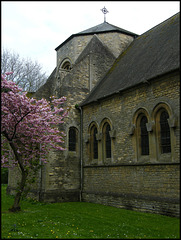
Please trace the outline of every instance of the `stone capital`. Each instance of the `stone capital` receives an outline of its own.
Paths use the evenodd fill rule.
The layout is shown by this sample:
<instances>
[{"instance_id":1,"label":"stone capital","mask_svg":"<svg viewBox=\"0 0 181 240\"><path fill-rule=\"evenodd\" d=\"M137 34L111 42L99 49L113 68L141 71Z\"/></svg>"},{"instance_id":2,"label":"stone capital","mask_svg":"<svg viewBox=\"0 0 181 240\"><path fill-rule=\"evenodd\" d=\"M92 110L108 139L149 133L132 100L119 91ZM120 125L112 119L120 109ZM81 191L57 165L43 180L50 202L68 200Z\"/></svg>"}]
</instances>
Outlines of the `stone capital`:
<instances>
[{"instance_id":1,"label":"stone capital","mask_svg":"<svg viewBox=\"0 0 181 240\"><path fill-rule=\"evenodd\" d=\"M115 138L116 136L116 130L114 129L110 131L109 130L109 134L111 138Z\"/></svg>"},{"instance_id":2,"label":"stone capital","mask_svg":"<svg viewBox=\"0 0 181 240\"><path fill-rule=\"evenodd\" d=\"M133 135L135 130L135 124L130 124L129 131L129 135Z\"/></svg>"},{"instance_id":3,"label":"stone capital","mask_svg":"<svg viewBox=\"0 0 181 240\"><path fill-rule=\"evenodd\" d=\"M101 141L102 139L102 133L97 133L96 136L96 140Z\"/></svg>"},{"instance_id":4,"label":"stone capital","mask_svg":"<svg viewBox=\"0 0 181 240\"><path fill-rule=\"evenodd\" d=\"M146 127L148 132L152 132L153 130L153 126L154 128L155 122L153 121L149 121L151 122L146 123Z\"/></svg>"},{"instance_id":5,"label":"stone capital","mask_svg":"<svg viewBox=\"0 0 181 240\"><path fill-rule=\"evenodd\" d=\"M175 128L176 126L177 119L176 116L173 116L168 119L167 120L170 127L171 128Z\"/></svg>"},{"instance_id":6,"label":"stone capital","mask_svg":"<svg viewBox=\"0 0 181 240\"><path fill-rule=\"evenodd\" d=\"M87 134L84 139L85 144L86 143L89 143L90 138L90 134Z\"/></svg>"}]
</instances>

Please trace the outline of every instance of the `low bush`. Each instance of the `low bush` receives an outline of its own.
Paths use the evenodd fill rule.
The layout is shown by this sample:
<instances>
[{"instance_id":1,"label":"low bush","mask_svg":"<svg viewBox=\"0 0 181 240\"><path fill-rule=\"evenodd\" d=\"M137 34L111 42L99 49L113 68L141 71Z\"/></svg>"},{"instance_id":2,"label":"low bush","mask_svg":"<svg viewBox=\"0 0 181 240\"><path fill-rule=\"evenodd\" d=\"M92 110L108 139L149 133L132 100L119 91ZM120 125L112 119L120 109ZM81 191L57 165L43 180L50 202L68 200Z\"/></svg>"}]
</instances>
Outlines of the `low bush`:
<instances>
[{"instance_id":1,"label":"low bush","mask_svg":"<svg viewBox=\"0 0 181 240\"><path fill-rule=\"evenodd\" d=\"M1 184L7 184L8 182L8 169L6 168L2 168L1 166Z\"/></svg>"}]
</instances>

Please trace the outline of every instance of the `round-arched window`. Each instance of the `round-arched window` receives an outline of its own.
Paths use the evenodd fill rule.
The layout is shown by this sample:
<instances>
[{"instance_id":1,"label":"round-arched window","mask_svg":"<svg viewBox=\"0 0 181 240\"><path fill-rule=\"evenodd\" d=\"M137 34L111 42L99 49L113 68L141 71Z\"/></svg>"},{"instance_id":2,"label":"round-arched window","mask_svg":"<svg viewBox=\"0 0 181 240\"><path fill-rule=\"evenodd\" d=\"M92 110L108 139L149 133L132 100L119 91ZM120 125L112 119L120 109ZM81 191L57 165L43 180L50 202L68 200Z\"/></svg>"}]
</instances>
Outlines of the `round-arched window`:
<instances>
[{"instance_id":1,"label":"round-arched window","mask_svg":"<svg viewBox=\"0 0 181 240\"><path fill-rule=\"evenodd\" d=\"M68 61L66 61L62 64L61 69L66 70L71 70L71 63Z\"/></svg>"}]
</instances>

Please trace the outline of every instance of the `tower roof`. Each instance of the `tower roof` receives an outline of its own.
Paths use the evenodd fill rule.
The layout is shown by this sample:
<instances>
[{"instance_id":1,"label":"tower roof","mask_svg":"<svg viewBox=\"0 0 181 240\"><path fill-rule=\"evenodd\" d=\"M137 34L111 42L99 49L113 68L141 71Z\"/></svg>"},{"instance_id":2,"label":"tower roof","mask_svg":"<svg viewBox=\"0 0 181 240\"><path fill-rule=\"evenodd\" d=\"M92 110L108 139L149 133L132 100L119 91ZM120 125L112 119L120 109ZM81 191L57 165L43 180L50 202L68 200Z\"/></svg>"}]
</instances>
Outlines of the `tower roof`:
<instances>
[{"instance_id":1,"label":"tower roof","mask_svg":"<svg viewBox=\"0 0 181 240\"><path fill-rule=\"evenodd\" d=\"M175 15L158 25L136 38L129 46L116 60L112 67L100 81L95 87L85 100L80 104L83 106L92 102L94 102L109 96L113 94L118 93L139 84L147 82L155 78L164 74L179 70L180 62L179 54L180 52L179 37L179 33L180 13L175 14Z\"/></svg>"},{"instance_id":2,"label":"tower roof","mask_svg":"<svg viewBox=\"0 0 181 240\"><path fill-rule=\"evenodd\" d=\"M124 33L128 35L135 36L139 36L136 34L131 32L118 27L108 23L109 22L102 22L104 23L95 26L83 31L79 32L78 35L87 34L94 34L106 32L119 32Z\"/></svg>"},{"instance_id":3,"label":"tower roof","mask_svg":"<svg viewBox=\"0 0 181 240\"><path fill-rule=\"evenodd\" d=\"M135 37L139 36L136 34L123 29L108 23L109 22L104 22L100 24L95 26L88 29L75 34L73 34L67 39L62 43L55 49L56 51L63 45L74 37L84 35L92 35L100 33L113 32L117 32L121 33Z\"/></svg>"}]
</instances>

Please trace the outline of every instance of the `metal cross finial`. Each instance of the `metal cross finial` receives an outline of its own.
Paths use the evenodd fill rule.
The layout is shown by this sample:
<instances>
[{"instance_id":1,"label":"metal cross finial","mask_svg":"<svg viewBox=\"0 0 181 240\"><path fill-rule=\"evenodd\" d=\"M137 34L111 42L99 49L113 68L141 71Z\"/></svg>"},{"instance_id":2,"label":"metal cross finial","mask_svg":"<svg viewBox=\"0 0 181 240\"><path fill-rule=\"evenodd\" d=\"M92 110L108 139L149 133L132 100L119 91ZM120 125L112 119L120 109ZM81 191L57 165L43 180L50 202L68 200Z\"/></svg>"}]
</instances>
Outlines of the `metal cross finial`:
<instances>
[{"instance_id":1,"label":"metal cross finial","mask_svg":"<svg viewBox=\"0 0 181 240\"><path fill-rule=\"evenodd\" d=\"M108 11L104 6L104 8L100 10L103 12L104 16L104 22L106 22L106 15L108 12Z\"/></svg>"}]
</instances>

